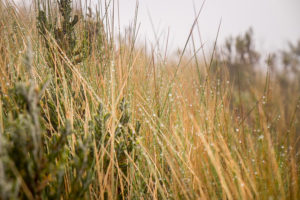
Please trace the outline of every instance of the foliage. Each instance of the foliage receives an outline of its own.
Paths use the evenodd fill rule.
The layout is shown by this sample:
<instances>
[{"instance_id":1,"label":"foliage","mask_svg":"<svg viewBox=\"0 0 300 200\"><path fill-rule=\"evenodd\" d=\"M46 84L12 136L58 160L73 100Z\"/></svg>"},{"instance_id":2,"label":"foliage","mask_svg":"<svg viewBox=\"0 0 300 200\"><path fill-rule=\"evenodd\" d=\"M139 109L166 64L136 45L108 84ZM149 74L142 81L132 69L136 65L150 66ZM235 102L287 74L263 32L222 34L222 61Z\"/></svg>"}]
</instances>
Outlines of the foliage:
<instances>
[{"instance_id":1,"label":"foliage","mask_svg":"<svg viewBox=\"0 0 300 200\"><path fill-rule=\"evenodd\" d=\"M135 46L137 27L133 26L123 37L114 37L114 10L107 5L100 11L73 9L71 0L36 1L37 16L32 16L32 12L9 3L0 2L0 187L0 199L277 199L300 199L299 110L300 102L299 43L289 44L288 49L267 55L266 64L262 63L264 55L256 50L251 29L244 34L229 40L215 51L209 64L198 57L196 49L192 58L182 57L176 65L171 61L160 59L161 54L148 55L146 48ZM267 70L261 70L267 64Z\"/></svg>"}]
</instances>

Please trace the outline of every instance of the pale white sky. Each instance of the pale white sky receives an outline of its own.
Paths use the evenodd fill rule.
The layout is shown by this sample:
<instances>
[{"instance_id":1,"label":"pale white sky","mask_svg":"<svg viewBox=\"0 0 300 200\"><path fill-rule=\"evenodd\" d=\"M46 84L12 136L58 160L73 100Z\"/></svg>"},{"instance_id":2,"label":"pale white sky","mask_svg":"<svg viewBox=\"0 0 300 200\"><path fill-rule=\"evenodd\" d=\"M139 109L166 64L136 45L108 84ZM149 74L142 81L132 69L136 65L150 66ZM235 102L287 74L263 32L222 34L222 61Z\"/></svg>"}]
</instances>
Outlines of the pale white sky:
<instances>
[{"instance_id":1,"label":"pale white sky","mask_svg":"<svg viewBox=\"0 0 300 200\"><path fill-rule=\"evenodd\" d=\"M219 39L220 43L229 35L236 35L245 32L251 26L254 31L254 35L259 49L267 51L271 51L285 46L287 41L294 41L300 38L300 0L206 0L204 7L199 19L199 25L203 40L208 44L212 45L217 32L220 19L222 19L222 22ZM139 11L138 20L141 24L141 28L139 36L142 39L146 38L154 43L154 35L149 16L150 15L154 24L156 33L166 35L168 28L170 29L170 48L175 49L178 47L183 47L195 17L193 4L198 12L204 0L139 0ZM119 0L121 21L121 27L126 27L133 19L136 2L136 0Z\"/></svg>"},{"instance_id":2,"label":"pale white sky","mask_svg":"<svg viewBox=\"0 0 300 200\"><path fill-rule=\"evenodd\" d=\"M202 39L205 42L206 48L213 45L217 32L219 23L222 18L222 22L219 37L219 45L226 38L231 35L235 36L245 32L249 27L253 28L256 41L256 45L259 50L269 52L286 47L288 41L294 42L300 38L300 0L206 0L205 4L199 19L199 23ZM155 31L163 42L169 28L170 31L169 42L169 48L175 50L178 48L183 48L191 27L195 18L194 7L198 12L204 0L138 0L139 4L138 22L140 23L139 40L142 41L147 40L151 43L155 42L153 31L149 16L151 16L154 25ZM115 2L119 2L120 20L121 29L123 29L133 22L135 8L137 0L115 0ZM80 0L83 2L103 2L106 0ZM29 2L32 0L14 0L17 1ZM198 41L198 48L200 44Z\"/></svg>"}]
</instances>

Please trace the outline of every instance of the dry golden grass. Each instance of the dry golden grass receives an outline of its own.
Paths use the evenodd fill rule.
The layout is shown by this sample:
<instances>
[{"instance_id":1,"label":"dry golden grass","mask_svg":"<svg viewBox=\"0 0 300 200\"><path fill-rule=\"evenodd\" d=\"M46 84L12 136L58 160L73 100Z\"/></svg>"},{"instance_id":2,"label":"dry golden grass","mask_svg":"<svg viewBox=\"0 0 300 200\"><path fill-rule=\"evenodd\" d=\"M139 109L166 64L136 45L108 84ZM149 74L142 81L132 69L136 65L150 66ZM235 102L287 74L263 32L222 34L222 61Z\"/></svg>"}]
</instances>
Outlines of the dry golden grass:
<instances>
[{"instance_id":1,"label":"dry golden grass","mask_svg":"<svg viewBox=\"0 0 300 200\"><path fill-rule=\"evenodd\" d=\"M42 95L39 104L41 112L39 116L41 122L42 136L46 138L43 142L44 149L50 149L51 139L60 136L68 121L72 130L63 148L66 150L51 163L63 168L63 177L59 195L59 199L233 199L300 199L299 182L299 116L299 86L295 84L289 88L283 88L273 76L260 75L256 77L255 85L251 85L244 91L239 91L230 78L225 62L218 62L216 70L211 70L204 61L197 60L184 56L181 63L165 62L155 55L145 53L145 49L134 47L135 33L131 33L119 49L110 40L113 22L106 22L111 25L105 28L106 38L101 50L94 46L85 61L75 64L66 55L51 34L45 35L52 50L51 58L54 68L50 67L47 48L38 32L33 11L29 12L13 6L10 1L0 1L0 93L0 137L12 145L10 123L17 122L19 118L12 117L13 110L6 102L12 101L12 106L19 103L11 98L9 91L19 82L28 85L32 81L36 86L47 81L47 88L33 88ZM6 156L5 143L0 142L0 199L50 199L50 194L55 196L58 179L55 171L50 171L38 181L37 189L31 187L32 183L23 175L22 169L17 168L11 172L7 160L17 166L18 160ZM99 122L97 117L106 117L99 114L98 108L101 103L104 114L110 113L100 135L93 127ZM86 39L81 31L85 26L83 19L76 27L79 41ZM134 141L130 134L135 131L137 121L142 125ZM73 160L82 146L84 147L82 161ZM127 111L119 109L123 97L128 105ZM127 124L122 122L123 116L130 118ZM120 144L131 146L130 151ZM23 108L18 107L21 116ZM81 193L83 187L89 188ZM52 152L45 151L48 156Z\"/></svg>"}]
</instances>

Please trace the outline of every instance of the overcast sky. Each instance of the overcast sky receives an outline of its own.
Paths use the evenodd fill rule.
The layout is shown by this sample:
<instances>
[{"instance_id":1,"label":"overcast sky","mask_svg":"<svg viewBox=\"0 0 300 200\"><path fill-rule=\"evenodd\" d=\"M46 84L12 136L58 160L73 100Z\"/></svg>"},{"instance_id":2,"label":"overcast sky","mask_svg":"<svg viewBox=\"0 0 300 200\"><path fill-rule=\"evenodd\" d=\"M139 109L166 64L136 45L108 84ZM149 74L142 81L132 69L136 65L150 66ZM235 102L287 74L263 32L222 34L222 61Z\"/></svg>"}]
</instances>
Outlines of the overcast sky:
<instances>
[{"instance_id":1,"label":"overcast sky","mask_svg":"<svg viewBox=\"0 0 300 200\"><path fill-rule=\"evenodd\" d=\"M268 52L287 47L287 41L296 42L300 37L300 0L206 0L201 14L199 20L199 25L202 39L206 46L212 46L215 39L220 21L222 19L221 27L219 37L219 44L223 42L225 38L243 33L251 27L253 28L257 48ZM155 42L153 30L150 20L150 15L157 35L159 35L161 40L167 35L168 30L170 31L169 40L169 48L175 50L178 48L183 48L191 27L195 18L194 7L198 12L204 0L138 0L139 4L139 10L138 21L140 25L139 37L140 41L148 40L151 44ZM132 23L137 0L114 0L119 1L120 21L121 28L123 29ZM103 2L106 0L80 0L83 2ZM14 0L17 1L29 2L31 0Z\"/></svg>"},{"instance_id":2,"label":"overcast sky","mask_svg":"<svg viewBox=\"0 0 300 200\"><path fill-rule=\"evenodd\" d=\"M300 38L300 0L206 0L204 7L199 19L199 25L203 41L208 44L212 44L217 32L220 20L222 19L220 34L220 43L230 35L237 35L246 31L249 27L253 27L257 47L262 50L270 51L284 47L287 41L295 41ZM168 29L170 30L170 48L175 49L178 47L183 47L192 25L195 18L194 9L194 4L197 11L199 10L204 0L139 0L139 11L138 20L141 26L139 37L142 39L146 38L154 43L154 36L149 15L151 16L155 29L156 34L166 34ZM126 27L133 19L136 2L136 0L119 0L121 21L121 27Z\"/></svg>"}]
</instances>

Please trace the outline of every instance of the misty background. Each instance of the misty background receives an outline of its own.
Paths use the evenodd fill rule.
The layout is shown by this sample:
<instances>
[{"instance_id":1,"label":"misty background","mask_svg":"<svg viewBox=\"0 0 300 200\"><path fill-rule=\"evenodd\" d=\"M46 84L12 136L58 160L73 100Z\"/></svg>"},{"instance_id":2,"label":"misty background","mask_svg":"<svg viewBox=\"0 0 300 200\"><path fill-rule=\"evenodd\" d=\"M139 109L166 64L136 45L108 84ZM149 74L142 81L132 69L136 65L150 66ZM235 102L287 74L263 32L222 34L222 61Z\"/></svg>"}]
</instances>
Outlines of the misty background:
<instances>
[{"instance_id":1,"label":"misty background","mask_svg":"<svg viewBox=\"0 0 300 200\"><path fill-rule=\"evenodd\" d=\"M201 0L115 0L116 10L120 15L115 17L118 22L115 26L120 29L122 33L133 24L134 20L136 6L138 5L138 17L137 22L139 26L138 39L139 43L156 44L155 34L159 38L161 47L165 45L168 36L168 49L172 51L183 48L187 39L196 15L203 4L204 5L198 21L198 26L194 31L195 40L199 48L201 45L199 39L198 29L199 27L204 48L208 49L212 47L218 32L219 23L221 23L220 31L218 37L218 44L224 43L224 40L230 36L236 36L244 33L251 28L253 29L256 48L266 53L288 48L288 42L294 43L300 39L300 0ZM94 12L101 2L103 11L103 3L112 4L110 0L87 0L86 2ZM31 4L32 0L14 0L19 3Z\"/></svg>"},{"instance_id":2,"label":"misty background","mask_svg":"<svg viewBox=\"0 0 300 200\"><path fill-rule=\"evenodd\" d=\"M229 36L235 36L243 33L252 27L257 49L268 52L278 50L286 47L288 42L294 42L300 38L300 25L299 21L300 17L300 0L206 0L198 22L203 43L212 46L217 34L219 24L221 20L221 26L218 43L222 43ZM138 21L140 23L139 40L145 40L151 43L155 42L153 26L156 34L162 38L166 37L169 29L169 49L183 48L194 20L196 11L197 13L204 1L200 0L141 0L137 3L139 4ZM133 22L134 16L134 12L136 5L136 0L119 0L120 22L121 30ZM194 30L195 38L199 34Z\"/></svg>"}]
</instances>

